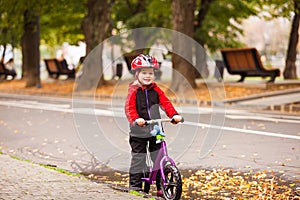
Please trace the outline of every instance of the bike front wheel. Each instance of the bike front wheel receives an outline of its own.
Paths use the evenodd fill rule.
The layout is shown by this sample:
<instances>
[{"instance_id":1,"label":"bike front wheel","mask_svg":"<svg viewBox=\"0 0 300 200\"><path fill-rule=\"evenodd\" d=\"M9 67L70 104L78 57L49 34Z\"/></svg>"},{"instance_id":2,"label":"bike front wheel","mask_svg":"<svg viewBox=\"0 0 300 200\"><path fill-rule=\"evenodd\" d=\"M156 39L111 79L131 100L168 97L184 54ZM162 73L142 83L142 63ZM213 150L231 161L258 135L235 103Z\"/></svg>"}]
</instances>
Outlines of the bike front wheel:
<instances>
[{"instance_id":1,"label":"bike front wheel","mask_svg":"<svg viewBox=\"0 0 300 200\"><path fill-rule=\"evenodd\" d=\"M180 173L177 167L170 164L166 164L163 170L163 172L165 176L165 183L161 178L161 183L160 181L162 191L165 199L170 200L179 200L181 196L182 190L182 182Z\"/></svg>"}]
</instances>

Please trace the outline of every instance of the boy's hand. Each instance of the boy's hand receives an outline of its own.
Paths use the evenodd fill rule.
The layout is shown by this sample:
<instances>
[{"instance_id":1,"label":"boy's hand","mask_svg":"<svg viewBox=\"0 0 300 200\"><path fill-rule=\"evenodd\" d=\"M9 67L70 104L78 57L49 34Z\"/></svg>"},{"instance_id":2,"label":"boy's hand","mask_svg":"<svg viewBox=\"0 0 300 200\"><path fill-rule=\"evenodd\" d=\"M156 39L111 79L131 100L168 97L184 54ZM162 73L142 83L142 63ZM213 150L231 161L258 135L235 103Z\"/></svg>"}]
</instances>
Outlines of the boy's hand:
<instances>
[{"instance_id":1,"label":"boy's hand","mask_svg":"<svg viewBox=\"0 0 300 200\"><path fill-rule=\"evenodd\" d=\"M138 118L135 120L135 124L137 124L139 126L144 126L146 122L143 118Z\"/></svg>"},{"instance_id":2,"label":"boy's hand","mask_svg":"<svg viewBox=\"0 0 300 200\"><path fill-rule=\"evenodd\" d=\"M180 123L178 122L183 122L183 117L180 115L175 115L172 117L172 121L171 122L175 124Z\"/></svg>"}]
</instances>

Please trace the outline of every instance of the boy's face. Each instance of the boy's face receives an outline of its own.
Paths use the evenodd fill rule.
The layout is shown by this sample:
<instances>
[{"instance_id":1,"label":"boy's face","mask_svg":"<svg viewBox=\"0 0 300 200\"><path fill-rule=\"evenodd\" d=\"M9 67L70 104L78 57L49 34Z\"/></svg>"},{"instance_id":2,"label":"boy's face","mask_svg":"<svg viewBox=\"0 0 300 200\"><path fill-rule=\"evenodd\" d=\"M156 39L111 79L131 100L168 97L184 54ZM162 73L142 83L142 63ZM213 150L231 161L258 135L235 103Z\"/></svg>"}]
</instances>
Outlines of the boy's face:
<instances>
[{"instance_id":1,"label":"boy's face","mask_svg":"<svg viewBox=\"0 0 300 200\"><path fill-rule=\"evenodd\" d=\"M152 68L144 68L146 69L141 69L141 70L138 75L138 79L141 84L144 85L149 85L153 82L155 78L154 73L154 69Z\"/></svg>"}]
</instances>

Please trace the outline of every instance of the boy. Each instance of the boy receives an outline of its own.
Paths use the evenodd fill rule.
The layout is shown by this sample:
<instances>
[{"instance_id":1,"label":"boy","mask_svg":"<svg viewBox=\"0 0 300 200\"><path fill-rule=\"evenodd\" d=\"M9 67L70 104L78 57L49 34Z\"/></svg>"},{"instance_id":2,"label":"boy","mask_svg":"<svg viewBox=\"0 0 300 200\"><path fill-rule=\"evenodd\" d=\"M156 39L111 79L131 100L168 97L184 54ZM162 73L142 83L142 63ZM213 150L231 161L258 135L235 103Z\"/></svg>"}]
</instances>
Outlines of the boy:
<instances>
[{"instance_id":1,"label":"boy","mask_svg":"<svg viewBox=\"0 0 300 200\"><path fill-rule=\"evenodd\" d=\"M129 184L131 189L141 191L142 189L142 182L141 180L146 163L147 144L149 143L149 149L151 153L151 158L154 163L156 156L161 144L156 144L156 138L151 136L150 132L153 127L145 125L145 120L156 119L161 118L159 111L160 106L166 113L168 117L173 119L174 124L182 121L182 118L175 109L164 93L157 85L154 81L154 70L159 69L159 65L156 59L151 56L141 54L134 59L131 64L132 69L134 72L136 80L129 84L128 95L126 100L125 111L128 120L130 124L130 137L129 141L132 151L131 165L129 170L130 176ZM157 195L162 197L162 191L160 190L159 179L159 172L158 174L156 183L157 189Z\"/></svg>"}]
</instances>

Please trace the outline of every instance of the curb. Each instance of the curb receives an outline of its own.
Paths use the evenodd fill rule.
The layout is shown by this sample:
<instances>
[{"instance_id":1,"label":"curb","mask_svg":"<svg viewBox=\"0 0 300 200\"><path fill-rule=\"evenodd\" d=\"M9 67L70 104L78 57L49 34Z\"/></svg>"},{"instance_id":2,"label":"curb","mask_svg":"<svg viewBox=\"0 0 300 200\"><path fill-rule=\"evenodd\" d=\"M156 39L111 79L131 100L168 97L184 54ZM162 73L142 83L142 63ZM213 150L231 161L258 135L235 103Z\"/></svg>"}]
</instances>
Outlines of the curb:
<instances>
[{"instance_id":1,"label":"curb","mask_svg":"<svg viewBox=\"0 0 300 200\"><path fill-rule=\"evenodd\" d=\"M231 106L234 108L244 108L242 109L250 108L258 110L266 110L273 111L288 112L290 113L295 112L300 112L300 105L298 104L291 103L287 104L274 104L267 106L269 105L254 105L256 104L250 105L252 104L244 105L238 105L239 102L242 102L252 100L279 96L292 94L296 93L300 93L300 88L296 88L292 89L287 89L282 91L278 91L265 93L253 95L251 95L247 97L236 98L223 101L222 102Z\"/></svg>"},{"instance_id":2,"label":"curb","mask_svg":"<svg viewBox=\"0 0 300 200\"><path fill-rule=\"evenodd\" d=\"M271 97L281 95L286 95L294 93L300 92L300 88L296 88L292 89L287 89L287 90L271 92L259 94L253 95L251 95L247 97L235 98L222 101L225 103L230 103L228 104L244 101L251 100L261 98L267 97Z\"/></svg>"}]
</instances>

